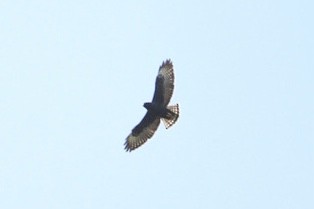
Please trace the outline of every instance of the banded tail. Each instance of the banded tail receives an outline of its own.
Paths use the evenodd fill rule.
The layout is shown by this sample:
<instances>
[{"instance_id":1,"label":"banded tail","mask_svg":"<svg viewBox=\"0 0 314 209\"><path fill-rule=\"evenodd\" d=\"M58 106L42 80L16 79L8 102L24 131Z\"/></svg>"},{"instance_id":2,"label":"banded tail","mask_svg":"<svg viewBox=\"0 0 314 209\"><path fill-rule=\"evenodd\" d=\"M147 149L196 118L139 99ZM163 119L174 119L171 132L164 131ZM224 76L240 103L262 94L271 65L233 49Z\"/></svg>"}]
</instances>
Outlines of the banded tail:
<instances>
[{"instance_id":1,"label":"banded tail","mask_svg":"<svg viewBox=\"0 0 314 209\"><path fill-rule=\"evenodd\" d=\"M166 129L167 129L173 125L177 120L179 116L179 105L177 104L175 105L167 106L167 109L170 111L167 113L167 117L169 114L169 119L167 118L161 118L164 124Z\"/></svg>"}]
</instances>

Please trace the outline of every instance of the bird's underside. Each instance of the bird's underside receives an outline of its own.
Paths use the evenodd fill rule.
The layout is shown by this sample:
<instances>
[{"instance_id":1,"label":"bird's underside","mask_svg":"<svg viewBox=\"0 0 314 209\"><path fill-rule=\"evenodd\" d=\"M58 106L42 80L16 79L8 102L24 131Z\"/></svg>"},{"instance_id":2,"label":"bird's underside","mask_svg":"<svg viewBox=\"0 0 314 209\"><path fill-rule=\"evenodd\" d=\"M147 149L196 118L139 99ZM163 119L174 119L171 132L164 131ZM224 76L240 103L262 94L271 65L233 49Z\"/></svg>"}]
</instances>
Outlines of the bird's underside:
<instances>
[{"instance_id":1,"label":"bird's underside","mask_svg":"<svg viewBox=\"0 0 314 209\"><path fill-rule=\"evenodd\" d=\"M179 105L168 105L173 93L174 85L174 75L172 62L170 60L166 60L159 68L159 69L155 84L155 90L152 102L150 103L145 103L144 106L147 110L147 111L144 117L138 125L134 127L132 131L126 139L125 144L125 151L131 151L137 148L143 144L149 139L153 136L159 125L161 119L167 129L173 125L177 120L179 116Z\"/></svg>"}]
</instances>

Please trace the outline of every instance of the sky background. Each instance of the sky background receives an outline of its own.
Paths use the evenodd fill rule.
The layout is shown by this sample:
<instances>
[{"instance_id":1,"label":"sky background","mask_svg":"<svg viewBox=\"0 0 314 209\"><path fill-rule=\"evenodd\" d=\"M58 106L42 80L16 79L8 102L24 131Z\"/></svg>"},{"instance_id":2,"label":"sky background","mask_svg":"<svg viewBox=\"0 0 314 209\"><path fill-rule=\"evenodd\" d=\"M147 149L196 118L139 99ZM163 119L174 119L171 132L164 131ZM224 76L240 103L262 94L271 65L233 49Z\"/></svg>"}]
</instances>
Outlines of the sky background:
<instances>
[{"instance_id":1,"label":"sky background","mask_svg":"<svg viewBox=\"0 0 314 209\"><path fill-rule=\"evenodd\" d=\"M78 1L0 0L0 209L83 209L87 208L144 209L176 208L219 209L314 209L314 24L314 2L309 0L285 1L213 0L205 1L106 1L102 0ZM141 105L152 100L155 79L160 65L167 57L172 59L175 71L175 90L170 104L180 103L180 118L174 126L167 130L161 124L155 136L134 152L128 153L124 151L124 141L132 129L142 118L147 110Z\"/></svg>"}]
</instances>

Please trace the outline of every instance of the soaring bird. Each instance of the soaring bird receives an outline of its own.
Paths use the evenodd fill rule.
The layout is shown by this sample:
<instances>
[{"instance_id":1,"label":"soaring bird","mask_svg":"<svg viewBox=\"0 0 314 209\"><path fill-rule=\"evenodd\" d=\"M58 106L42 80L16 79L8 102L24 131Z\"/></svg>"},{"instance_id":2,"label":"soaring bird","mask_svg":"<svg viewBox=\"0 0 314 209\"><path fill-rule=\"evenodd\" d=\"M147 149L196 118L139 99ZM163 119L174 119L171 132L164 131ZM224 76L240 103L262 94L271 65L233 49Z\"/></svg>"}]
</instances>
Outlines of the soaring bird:
<instances>
[{"instance_id":1,"label":"soaring bird","mask_svg":"<svg viewBox=\"0 0 314 209\"><path fill-rule=\"evenodd\" d=\"M159 68L155 83L155 90L152 102L148 102L143 105L147 110L146 114L139 124L133 128L131 133L127 137L124 145L126 151L131 151L139 147L145 143L149 139L153 136L159 125L161 119L164 124L166 129L172 126L177 120L179 116L179 105L168 105L172 96L174 87L174 72L173 65L170 59L164 61Z\"/></svg>"}]
</instances>

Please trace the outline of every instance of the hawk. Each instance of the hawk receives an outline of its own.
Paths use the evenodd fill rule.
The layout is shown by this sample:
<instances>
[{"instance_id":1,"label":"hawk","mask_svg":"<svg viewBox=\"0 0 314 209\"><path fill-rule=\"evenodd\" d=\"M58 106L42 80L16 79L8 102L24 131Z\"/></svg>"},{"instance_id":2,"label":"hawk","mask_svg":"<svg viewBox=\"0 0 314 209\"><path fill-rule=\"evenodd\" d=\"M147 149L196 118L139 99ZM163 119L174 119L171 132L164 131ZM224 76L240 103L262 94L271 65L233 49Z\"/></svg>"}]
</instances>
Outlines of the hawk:
<instances>
[{"instance_id":1,"label":"hawk","mask_svg":"<svg viewBox=\"0 0 314 209\"><path fill-rule=\"evenodd\" d=\"M139 124L133 128L132 132L127 137L124 145L126 151L131 151L139 147L152 137L160 124L160 120L162 120L164 124L166 129L172 126L177 120L179 116L179 104L168 106L173 93L174 85L174 74L173 65L170 59L168 59L162 63L162 64L159 68L158 74L155 83L155 90L152 102L148 102L143 105L147 110L146 114Z\"/></svg>"}]
</instances>

